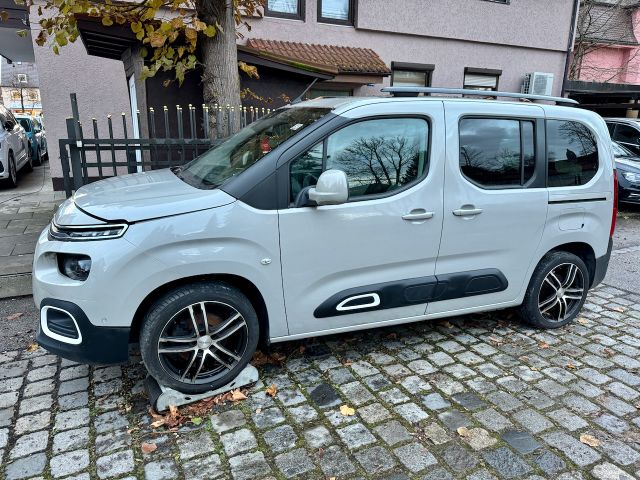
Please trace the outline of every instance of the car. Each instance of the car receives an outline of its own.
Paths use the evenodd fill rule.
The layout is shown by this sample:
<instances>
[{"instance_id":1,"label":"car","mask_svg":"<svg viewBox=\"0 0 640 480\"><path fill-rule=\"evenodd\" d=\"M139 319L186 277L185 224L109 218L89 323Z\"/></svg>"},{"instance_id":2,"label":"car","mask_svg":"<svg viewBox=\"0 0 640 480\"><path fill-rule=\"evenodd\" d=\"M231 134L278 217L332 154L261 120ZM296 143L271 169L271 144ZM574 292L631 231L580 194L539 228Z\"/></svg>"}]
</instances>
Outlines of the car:
<instances>
[{"instance_id":1,"label":"car","mask_svg":"<svg viewBox=\"0 0 640 480\"><path fill-rule=\"evenodd\" d=\"M28 149L28 141L24 129L9 110L5 106L0 104L0 179L3 183L11 188L16 187L18 182L17 177L18 171L24 168L31 171L33 167L32 158Z\"/></svg>"},{"instance_id":2,"label":"car","mask_svg":"<svg viewBox=\"0 0 640 480\"><path fill-rule=\"evenodd\" d=\"M138 343L145 368L162 385L187 393L202 392L225 385L245 367L259 345L515 307L526 322L541 329L562 327L576 318L589 291L603 279L609 261L616 216L616 183L610 137L604 120L593 112L559 105L432 96L393 98L326 98L294 103L260 119L184 166L114 177L83 186L59 207L50 226L39 236L34 257L33 294L41 318L36 341L47 350L78 362L107 364L127 361L129 343Z\"/></svg>"},{"instance_id":3,"label":"car","mask_svg":"<svg viewBox=\"0 0 640 480\"><path fill-rule=\"evenodd\" d=\"M620 202L640 203L640 157L616 142L612 142L612 145L618 177L618 197Z\"/></svg>"},{"instance_id":4,"label":"car","mask_svg":"<svg viewBox=\"0 0 640 480\"><path fill-rule=\"evenodd\" d=\"M37 117L23 114L17 114L15 117L24 129L28 138L30 154L35 165L41 165L44 159L47 157L48 153L45 130Z\"/></svg>"},{"instance_id":5,"label":"car","mask_svg":"<svg viewBox=\"0 0 640 480\"><path fill-rule=\"evenodd\" d=\"M605 122L606 122L612 139L636 155L640 155L640 122L638 119L628 118L605 118Z\"/></svg>"}]
</instances>

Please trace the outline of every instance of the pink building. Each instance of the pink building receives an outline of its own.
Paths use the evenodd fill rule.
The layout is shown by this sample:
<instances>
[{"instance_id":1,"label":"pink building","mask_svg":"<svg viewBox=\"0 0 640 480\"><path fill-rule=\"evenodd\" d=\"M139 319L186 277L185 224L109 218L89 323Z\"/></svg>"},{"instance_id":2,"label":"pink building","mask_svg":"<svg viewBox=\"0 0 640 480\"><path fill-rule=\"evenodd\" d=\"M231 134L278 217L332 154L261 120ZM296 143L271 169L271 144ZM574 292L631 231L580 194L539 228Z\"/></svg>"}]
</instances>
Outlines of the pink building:
<instances>
[{"instance_id":1,"label":"pink building","mask_svg":"<svg viewBox=\"0 0 640 480\"><path fill-rule=\"evenodd\" d=\"M581 2L572 60L567 88L571 97L580 100L583 105L600 113L604 116L620 116L637 117L640 106L636 105L640 96L640 2L633 0L589 0Z\"/></svg>"}]
</instances>

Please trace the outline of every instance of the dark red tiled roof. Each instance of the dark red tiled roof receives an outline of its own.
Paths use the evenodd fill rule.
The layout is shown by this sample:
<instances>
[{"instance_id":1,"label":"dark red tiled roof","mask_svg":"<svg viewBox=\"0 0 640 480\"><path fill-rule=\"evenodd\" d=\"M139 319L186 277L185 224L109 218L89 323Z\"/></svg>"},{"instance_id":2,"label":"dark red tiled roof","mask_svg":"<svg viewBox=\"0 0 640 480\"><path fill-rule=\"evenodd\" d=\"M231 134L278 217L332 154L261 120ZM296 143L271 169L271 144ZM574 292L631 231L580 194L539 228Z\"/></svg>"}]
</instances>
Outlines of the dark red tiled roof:
<instances>
[{"instance_id":1,"label":"dark red tiled roof","mask_svg":"<svg viewBox=\"0 0 640 480\"><path fill-rule=\"evenodd\" d=\"M379 74L386 75L392 72L374 50L366 48L361 48L282 41L258 39L248 39L246 46L258 50L304 62L337 67L339 74Z\"/></svg>"}]
</instances>

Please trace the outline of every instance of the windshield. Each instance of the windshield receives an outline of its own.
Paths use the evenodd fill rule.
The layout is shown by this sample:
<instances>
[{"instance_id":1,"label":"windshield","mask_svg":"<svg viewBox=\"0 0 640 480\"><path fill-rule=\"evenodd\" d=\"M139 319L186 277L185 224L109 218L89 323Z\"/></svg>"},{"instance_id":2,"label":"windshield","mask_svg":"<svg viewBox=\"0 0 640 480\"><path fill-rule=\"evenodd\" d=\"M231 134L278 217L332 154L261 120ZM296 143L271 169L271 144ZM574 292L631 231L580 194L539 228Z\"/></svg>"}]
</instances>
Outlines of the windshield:
<instances>
[{"instance_id":1,"label":"windshield","mask_svg":"<svg viewBox=\"0 0 640 480\"><path fill-rule=\"evenodd\" d=\"M330 112L329 108L292 107L278 110L254 122L223 142L209 150L182 168L174 172L182 179L195 187L209 189L218 187L230 178L243 172L285 141Z\"/></svg>"},{"instance_id":2,"label":"windshield","mask_svg":"<svg viewBox=\"0 0 640 480\"><path fill-rule=\"evenodd\" d=\"M615 158L616 157L629 157L634 156L633 153L628 150L617 142L612 142L612 146Z\"/></svg>"},{"instance_id":3,"label":"windshield","mask_svg":"<svg viewBox=\"0 0 640 480\"><path fill-rule=\"evenodd\" d=\"M18 118L18 120L20 124L25 130L26 132L30 132L31 130L30 122L25 118Z\"/></svg>"}]
</instances>

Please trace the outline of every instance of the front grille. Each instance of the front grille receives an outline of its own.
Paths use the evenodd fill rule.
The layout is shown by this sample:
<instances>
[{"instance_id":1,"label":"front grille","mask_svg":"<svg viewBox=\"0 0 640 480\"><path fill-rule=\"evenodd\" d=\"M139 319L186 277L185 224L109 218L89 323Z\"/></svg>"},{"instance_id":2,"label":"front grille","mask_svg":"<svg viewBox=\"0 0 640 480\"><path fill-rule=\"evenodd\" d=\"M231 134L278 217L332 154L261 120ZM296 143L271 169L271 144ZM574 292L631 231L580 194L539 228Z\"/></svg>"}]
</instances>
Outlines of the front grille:
<instances>
[{"instance_id":1,"label":"front grille","mask_svg":"<svg viewBox=\"0 0 640 480\"><path fill-rule=\"evenodd\" d=\"M72 339L76 339L81 338L73 320L69 314L60 310L50 308L47 310L46 317L47 327L52 333Z\"/></svg>"}]
</instances>

